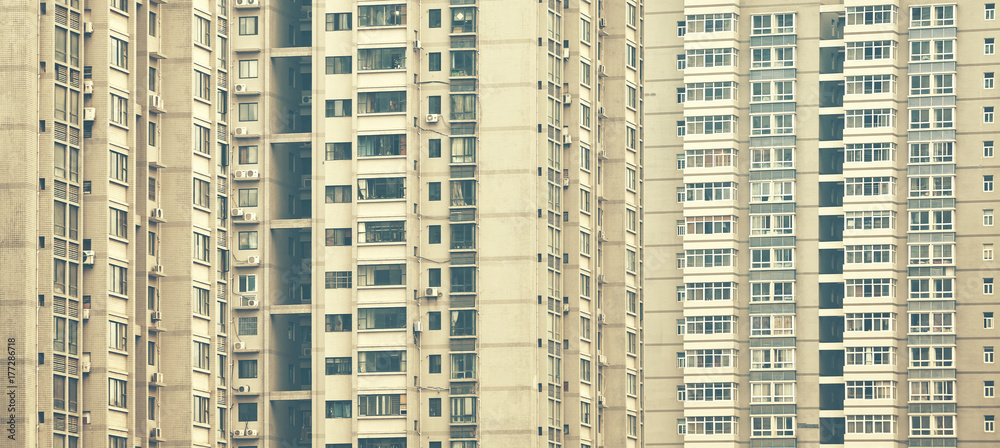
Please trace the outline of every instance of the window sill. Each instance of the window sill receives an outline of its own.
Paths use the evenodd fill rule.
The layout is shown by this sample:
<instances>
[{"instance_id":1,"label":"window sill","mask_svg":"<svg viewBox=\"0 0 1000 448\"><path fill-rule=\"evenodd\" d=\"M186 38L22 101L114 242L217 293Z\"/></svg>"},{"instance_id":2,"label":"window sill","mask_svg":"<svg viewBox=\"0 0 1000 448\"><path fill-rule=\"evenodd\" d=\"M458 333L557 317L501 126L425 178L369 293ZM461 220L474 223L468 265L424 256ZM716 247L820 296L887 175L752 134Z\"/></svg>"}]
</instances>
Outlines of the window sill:
<instances>
[{"instance_id":1,"label":"window sill","mask_svg":"<svg viewBox=\"0 0 1000 448\"><path fill-rule=\"evenodd\" d=\"M194 95L193 99L194 101L211 106L212 104L211 100L205 99Z\"/></svg>"},{"instance_id":2,"label":"window sill","mask_svg":"<svg viewBox=\"0 0 1000 448\"><path fill-rule=\"evenodd\" d=\"M211 46L195 41L193 43L195 47L201 48L210 52L212 52L213 51Z\"/></svg>"},{"instance_id":3,"label":"window sill","mask_svg":"<svg viewBox=\"0 0 1000 448\"><path fill-rule=\"evenodd\" d=\"M371 247L372 246L392 246L405 245L407 241L399 241L397 242L383 242L361 243L356 244L360 247L367 246ZM333 247L339 247L338 245Z\"/></svg>"},{"instance_id":4,"label":"window sill","mask_svg":"<svg viewBox=\"0 0 1000 448\"><path fill-rule=\"evenodd\" d=\"M407 25L403 24L404 25L380 25L358 26L357 29L358 31L369 30L377 30L406 29Z\"/></svg>"},{"instance_id":5,"label":"window sill","mask_svg":"<svg viewBox=\"0 0 1000 448\"><path fill-rule=\"evenodd\" d=\"M109 120L109 125L128 131L129 127L125 125Z\"/></svg>"},{"instance_id":6,"label":"window sill","mask_svg":"<svg viewBox=\"0 0 1000 448\"><path fill-rule=\"evenodd\" d=\"M119 185L124 187L128 187L130 185L126 182L128 181L123 181L113 178L109 178L110 183Z\"/></svg>"},{"instance_id":7,"label":"window sill","mask_svg":"<svg viewBox=\"0 0 1000 448\"><path fill-rule=\"evenodd\" d=\"M127 239L126 238L113 235L109 235L109 239L113 241L121 242L122 243L127 244L129 243Z\"/></svg>"},{"instance_id":8,"label":"window sill","mask_svg":"<svg viewBox=\"0 0 1000 448\"><path fill-rule=\"evenodd\" d=\"M364 286L358 285L355 289L362 290L385 289L405 289L407 285L370 285ZM350 289L348 288L333 288L336 289Z\"/></svg>"},{"instance_id":9,"label":"window sill","mask_svg":"<svg viewBox=\"0 0 1000 448\"><path fill-rule=\"evenodd\" d=\"M200 314L196 311L192 311L192 317L206 321L211 321L211 317L209 316L204 315Z\"/></svg>"},{"instance_id":10,"label":"window sill","mask_svg":"<svg viewBox=\"0 0 1000 448\"><path fill-rule=\"evenodd\" d=\"M371 159L385 160L386 159L405 159L407 155L405 154L392 155L376 156L364 156L358 155L358 160Z\"/></svg>"},{"instance_id":11,"label":"window sill","mask_svg":"<svg viewBox=\"0 0 1000 448\"><path fill-rule=\"evenodd\" d=\"M212 157L210 153L205 153L197 150L193 150L193 154L210 160L212 159Z\"/></svg>"},{"instance_id":12,"label":"window sill","mask_svg":"<svg viewBox=\"0 0 1000 448\"><path fill-rule=\"evenodd\" d=\"M358 117L385 116L391 116L400 115L405 116L407 111L403 110L403 111L378 112L368 113L360 113L360 111L357 115Z\"/></svg>"},{"instance_id":13,"label":"window sill","mask_svg":"<svg viewBox=\"0 0 1000 448\"><path fill-rule=\"evenodd\" d=\"M212 264L208 261L206 261L198 259L194 259L192 260L195 264L200 265L207 267L212 267Z\"/></svg>"},{"instance_id":14,"label":"window sill","mask_svg":"<svg viewBox=\"0 0 1000 448\"><path fill-rule=\"evenodd\" d=\"M401 68L385 69L368 69L360 68L357 70L358 74L371 73L385 73L406 72L406 67L399 67Z\"/></svg>"},{"instance_id":15,"label":"window sill","mask_svg":"<svg viewBox=\"0 0 1000 448\"><path fill-rule=\"evenodd\" d=\"M360 372L356 373L360 376L363 375L367 376L371 375L372 376L379 376L400 375L404 375L408 372L404 371L399 371L401 372Z\"/></svg>"},{"instance_id":16,"label":"window sill","mask_svg":"<svg viewBox=\"0 0 1000 448\"><path fill-rule=\"evenodd\" d=\"M376 203L397 202L402 202L406 201L406 198L388 198L384 199L358 199L358 203Z\"/></svg>"},{"instance_id":17,"label":"window sill","mask_svg":"<svg viewBox=\"0 0 1000 448\"><path fill-rule=\"evenodd\" d=\"M357 333L384 333L393 332L404 331L408 328L404 326L405 327L395 328L373 329L359 329Z\"/></svg>"}]
</instances>

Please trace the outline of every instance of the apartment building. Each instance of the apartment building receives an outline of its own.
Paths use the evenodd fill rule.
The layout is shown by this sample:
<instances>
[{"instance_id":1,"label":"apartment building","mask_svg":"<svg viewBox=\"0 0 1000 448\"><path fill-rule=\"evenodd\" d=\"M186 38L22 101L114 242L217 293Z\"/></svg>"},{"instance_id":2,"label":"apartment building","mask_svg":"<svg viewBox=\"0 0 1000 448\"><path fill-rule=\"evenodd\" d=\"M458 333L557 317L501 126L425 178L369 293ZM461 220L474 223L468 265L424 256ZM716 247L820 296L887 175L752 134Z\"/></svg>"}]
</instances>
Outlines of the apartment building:
<instances>
[{"instance_id":1,"label":"apartment building","mask_svg":"<svg viewBox=\"0 0 1000 448\"><path fill-rule=\"evenodd\" d=\"M106 1L59 0L38 2L14 1L0 5L0 16L10 25L0 34L4 57L14 62L4 67L4 146L0 154L5 175L3 211L5 249L0 260L5 268L2 330L17 360L16 428L18 446L61 447L106 446L115 448L175 445L214 447L229 446L228 327L228 164L226 2Z\"/></svg>"},{"instance_id":2,"label":"apartment building","mask_svg":"<svg viewBox=\"0 0 1000 448\"><path fill-rule=\"evenodd\" d=\"M11 105L2 115L9 146L3 150L3 220L10 225L3 244L4 290L3 331L15 338L20 426L26 446L366 447L601 446L640 447L643 443L642 271L643 3L634 1L556 2L516 5L471 0L322 3L280 0L17 1L0 4L0 13L17 25L0 33L5 55L14 56L2 94Z\"/></svg>"},{"instance_id":3,"label":"apartment building","mask_svg":"<svg viewBox=\"0 0 1000 448\"><path fill-rule=\"evenodd\" d=\"M648 328L658 328L658 335L647 335L647 356L661 361L647 367L647 446L856 447L997 446L994 348L998 343L994 314L996 171L995 142L996 3L988 2L875 1L776 2L689 0L651 4L646 16L653 30L647 95L658 99L651 103L647 141L657 157L646 163L651 196L645 221L657 229L648 242L646 290L662 300L646 307Z\"/></svg>"},{"instance_id":4,"label":"apartment building","mask_svg":"<svg viewBox=\"0 0 1000 448\"><path fill-rule=\"evenodd\" d=\"M320 2L238 0L232 13L240 31L232 39L234 133L232 224L239 244L234 246L235 314L234 446L275 446L285 442L340 448L526 446L640 446L642 442L641 265L642 1L517 3L464 1Z\"/></svg>"}]
</instances>

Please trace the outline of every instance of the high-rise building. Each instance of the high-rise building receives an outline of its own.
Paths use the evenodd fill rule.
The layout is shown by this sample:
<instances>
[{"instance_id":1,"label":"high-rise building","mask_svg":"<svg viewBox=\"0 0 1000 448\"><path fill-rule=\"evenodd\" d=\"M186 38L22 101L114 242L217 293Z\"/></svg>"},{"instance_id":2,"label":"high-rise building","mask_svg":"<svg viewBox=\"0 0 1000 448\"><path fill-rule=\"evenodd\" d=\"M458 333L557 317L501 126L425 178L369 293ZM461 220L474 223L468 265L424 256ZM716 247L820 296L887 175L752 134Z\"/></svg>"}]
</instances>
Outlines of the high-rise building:
<instances>
[{"instance_id":1,"label":"high-rise building","mask_svg":"<svg viewBox=\"0 0 1000 448\"><path fill-rule=\"evenodd\" d=\"M640 271L641 1L519 3L474 1L316 2L238 0L233 14L239 30L233 38L234 179L233 226L240 243L234 249L237 290L234 388L236 445L265 444L272 440L321 441L329 447L640 446Z\"/></svg>"},{"instance_id":2,"label":"high-rise building","mask_svg":"<svg viewBox=\"0 0 1000 448\"><path fill-rule=\"evenodd\" d=\"M658 360L647 367L647 446L713 446L982 447L997 446L994 349L1000 342L994 323L997 232L994 227L996 160L996 4L991 2L874 1L777 2L688 0L647 5L650 30L648 94L658 99L649 110L648 145L657 156L647 163L648 223L656 230L647 243L647 292L662 300L647 303L647 327L659 330L647 339L647 358Z\"/></svg>"},{"instance_id":3,"label":"high-rise building","mask_svg":"<svg viewBox=\"0 0 1000 448\"><path fill-rule=\"evenodd\" d=\"M0 34L5 64L0 97L13 106L0 113L6 145L0 153L2 216L2 326L17 361L18 427L25 446L69 448L187 446L220 448L309 446L326 448L639 447L643 445L642 211L643 197L643 2L627 0L529 3L466 0L317 2L286 0L10 1L0 5L6 27Z\"/></svg>"},{"instance_id":4,"label":"high-rise building","mask_svg":"<svg viewBox=\"0 0 1000 448\"><path fill-rule=\"evenodd\" d=\"M108 2L69 0L34 2L15 0L0 5L0 15L8 25L0 34L4 58L12 62L4 67L2 127L6 142L0 154L5 180L2 189L4 293L0 327L16 358L16 430L20 446L71 448L89 446L118 448L175 445L225 447L229 439L228 326L228 173L226 3L113 0Z\"/></svg>"}]
</instances>

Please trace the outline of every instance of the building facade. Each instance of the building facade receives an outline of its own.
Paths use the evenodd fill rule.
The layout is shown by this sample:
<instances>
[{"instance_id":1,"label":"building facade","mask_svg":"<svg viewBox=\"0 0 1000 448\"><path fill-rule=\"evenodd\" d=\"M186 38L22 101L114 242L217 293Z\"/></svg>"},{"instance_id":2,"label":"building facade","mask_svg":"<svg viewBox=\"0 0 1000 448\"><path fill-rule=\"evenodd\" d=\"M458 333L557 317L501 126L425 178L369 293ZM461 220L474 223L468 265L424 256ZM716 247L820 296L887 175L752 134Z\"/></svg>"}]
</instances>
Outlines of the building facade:
<instances>
[{"instance_id":1,"label":"building facade","mask_svg":"<svg viewBox=\"0 0 1000 448\"><path fill-rule=\"evenodd\" d=\"M19 62L5 67L3 94L7 104L3 118L5 142L0 155L9 184L3 184L5 239L11 242L0 259L6 271L2 326L17 362L16 429L15 446L65 447L106 446L115 448L176 445L222 447L229 443L228 276L228 142L226 93L228 89L227 4L201 1L183 3L121 0L94 2L62 0L50 2L4 2L0 14L11 26L2 31L3 55Z\"/></svg>"},{"instance_id":2,"label":"building facade","mask_svg":"<svg viewBox=\"0 0 1000 448\"><path fill-rule=\"evenodd\" d=\"M3 221L9 225L0 248L4 272L2 327L21 370L17 379L19 445L49 447L366 447L641 447L643 436L643 23L642 1L562 2L516 5L471 0L320 2L284 0L133 0L26 2L0 4L0 15L16 25L0 33L0 46L18 62L4 66L3 99L20 106L3 110Z\"/></svg>"},{"instance_id":3,"label":"building facade","mask_svg":"<svg viewBox=\"0 0 1000 448\"><path fill-rule=\"evenodd\" d=\"M238 290L235 388L235 445L276 447L279 440L336 447L637 446L641 444L640 252L641 2L554 2L526 5L468 0L417 2L246 2L234 5L240 32L232 39L235 124L233 227L240 243L234 253Z\"/></svg>"},{"instance_id":4,"label":"building facade","mask_svg":"<svg viewBox=\"0 0 1000 448\"><path fill-rule=\"evenodd\" d=\"M654 32L647 94L658 99L649 111L649 147L658 155L647 167L650 198L646 219L656 230L647 243L647 290L660 299L646 308L648 326L659 333L647 336L647 355L661 362L647 368L647 446L716 446L789 447L801 446L910 447L942 446L983 447L996 445L994 249L995 239L995 70L995 2L855 1L804 2L690 1L652 4L646 18Z\"/></svg>"}]
</instances>

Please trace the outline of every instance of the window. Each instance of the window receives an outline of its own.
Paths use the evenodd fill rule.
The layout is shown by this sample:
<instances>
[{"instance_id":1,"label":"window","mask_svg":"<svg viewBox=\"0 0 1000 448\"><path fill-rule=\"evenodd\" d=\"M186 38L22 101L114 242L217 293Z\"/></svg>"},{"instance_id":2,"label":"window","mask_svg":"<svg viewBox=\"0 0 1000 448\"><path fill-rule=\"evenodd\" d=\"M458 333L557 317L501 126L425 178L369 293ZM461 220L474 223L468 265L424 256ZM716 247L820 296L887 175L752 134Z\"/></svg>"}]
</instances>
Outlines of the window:
<instances>
[{"instance_id":1,"label":"window","mask_svg":"<svg viewBox=\"0 0 1000 448\"><path fill-rule=\"evenodd\" d=\"M919 313L911 313L909 316L909 333L955 333L954 322L955 312L921 312Z\"/></svg>"},{"instance_id":2,"label":"window","mask_svg":"<svg viewBox=\"0 0 1000 448\"><path fill-rule=\"evenodd\" d=\"M375 6L360 6L358 11L359 19L359 27L394 26L406 25L406 5L379 5Z\"/></svg>"},{"instance_id":3,"label":"window","mask_svg":"<svg viewBox=\"0 0 1000 448\"><path fill-rule=\"evenodd\" d=\"M952 26L955 24L954 20L955 14L954 5L947 5L943 6L927 6L911 7L910 28L921 27L926 27L935 26L939 27L946 26Z\"/></svg>"},{"instance_id":4,"label":"window","mask_svg":"<svg viewBox=\"0 0 1000 448\"><path fill-rule=\"evenodd\" d=\"M776 114L772 115L751 115L751 127L752 135L775 135L790 134L794 133L794 114Z\"/></svg>"},{"instance_id":5,"label":"window","mask_svg":"<svg viewBox=\"0 0 1000 448\"><path fill-rule=\"evenodd\" d=\"M210 344L196 341L194 343L194 368L207 370L210 369L210 357L211 355Z\"/></svg>"},{"instance_id":6,"label":"window","mask_svg":"<svg viewBox=\"0 0 1000 448\"><path fill-rule=\"evenodd\" d=\"M751 318L751 336L787 336L794 335L794 315L753 315Z\"/></svg>"},{"instance_id":7,"label":"window","mask_svg":"<svg viewBox=\"0 0 1000 448\"><path fill-rule=\"evenodd\" d=\"M258 417L258 411L256 402L249 402L245 403L237 403L238 409L238 422L253 422L257 421Z\"/></svg>"},{"instance_id":8,"label":"window","mask_svg":"<svg viewBox=\"0 0 1000 448\"><path fill-rule=\"evenodd\" d=\"M210 236L195 232L194 235L194 251L193 258L200 261L209 262L210 260L210 251L211 247Z\"/></svg>"},{"instance_id":9,"label":"window","mask_svg":"<svg viewBox=\"0 0 1000 448\"><path fill-rule=\"evenodd\" d=\"M239 121L242 122L258 121L258 103L254 102L255 103L241 103L238 105Z\"/></svg>"},{"instance_id":10,"label":"window","mask_svg":"<svg viewBox=\"0 0 1000 448\"><path fill-rule=\"evenodd\" d=\"M994 312L983 312L983 329L994 329Z\"/></svg>"},{"instance_id":11,"label":"window","mask_svg":"<svg viewBox=\"0 0 1000 448\"><path fill-rule=\"evenodd\" d=\"M428 11L428 28L441 28L441 9L432 9Z\"/></svg>"},{"instance_id":12,"label":"window","mask_svg":"<svg viewBox=\"0 0 1000 448\"><path fill-rule=\"evenodd\" d=\"M890 40L883 40L879 41L868 41L846 42L846 60L850 61L877 60L888 60L893 59L897 43Z\"/></svg>"},{"instance_id":13,"label":"window","mask_svg":"<svg viewBox=\"0 0 1000 448\"><path fill-rule=\"evenodd\" d=\"M359 373L398 372L406 372L406 356L405 351L359 351L358 368Z\"/></svg>"},{"instance_id":14,"label":"window","mask_svg":"<svg viewBox=\"0 0 1000 448\"><path fill-rule=\"evenodd\" d=\"M995 38L984 38L984 55L991 55L995 54Z\"/></svg>"},{"instance_id":15,"label":"window","mask_svg":"<svg viewBox=\"0 0 1000 448\"><path fill-rule=\"evenodd\" d=\"M925 380L921 381L910 381L909 401L953 401L955 398L954 392L955 386L955 380Z\"/></svg>"},{"instance_id":16,"label":"window","mask_svg":"<svg viewBox=\"0 0 1000 448\"><path fill-rule=\"evenodd\" d=\"M362 308L358 310L358 330L399 329L406 328L406 308Z\"/></svg>"},{"instance_id":17,"label":"window","mask_svg":"<svg viewBox=\"0 0 1000 448\"><path fill-rule=\"evenodd\" d=\"M126 70L128 70L128 42L111 36L110 61L113 66Z\"/></svg>"},{"instance_id":18,"label":"window","mask_svg":"<svg viewBox=\"0 0 1000 448\"><path fill-rule=\"evenodd\" d=\"M951 142L913 143L909 144L910 153L909 158L909 163L949 163L954 161L954 146L955 142Z\"/></svg>"},{"instance_id":19,"label":"window","mask_svg":"<svg viewBox=\"0 0 1000 448\"><path fill-rule=\"evenodd\" d=\"M113 208L109 208L110 231L110 235L120 238L126 239L128 235L127 231L129 226L128 219L129 219L128 212ZM57 208L62 208L66 206L61 203L56 203L58 204Z\"/></svg>"},{"instance_id":20,"label":"window","mask_svg":"<svg viewBox=\"0 0 1000 448\"><path fill-rule=\"evenodd\" d=\"M351 13L328 13L325 17L326 31L335 31L352 30L352 17Z\"/></svg>"},{"instance_id":21,"label":"window","mask_svg":"<svg viewBox=\"0 0 1000 448\"><path fill-rule=\"evenodd\" d=\"M358 416L395 416L406 415L407 407L406 394L387 394L383 395L358 395Z\"/></svg>"},{"instance_id":22,"label":"window","mask_svg":"<svg viewBox=\"0 0 1000 448\"><path fill-rule=\"evenodd\" d=\"M895 297L896 287L896 283L894 279L884 278L872 278L868 279L845 279L845 298L853 299L888 298Z\"/></svg>"},{"instance_id":23,"label":"window","mask_svg":"<svg viewBox=\"0 0 1000 448\"><path fill-rule=\"evenodd\" d=\"M358 135L358 157L400 156L406 154L406 134L401 134L397 135Z\"/></svg>"},{"instance_id":24,"label":"window","mask_svg":"<svg viewBox=\"0 0 1000 448\"><path fill-rule=\"evenodd\" d=\"M195 15L194 18L193 30L194 36L193 36L195 43L206 46L211 46L211 24L210 20L197 15Z\"/></svg>"},{"instance_id":25,"label":"window","mask_svg":"<svg viewBox=\"0 0 1000 448\"><path fill-rule=\"evenodd\" d=\"M873 6L859 6L847 7L847 25L861 25L890 24L895 22L897 7L896 5L875 5Z\"/></svg>"},{"instance_id":26,"label":"window","mask_svg":"<svg viewBox=\"0 0 1000 448\"><path fill-rule=\"evenodd\" d=\"M895 93L896 75L882 74L884 75L869 75L847 76L845 80L845 94L850 95L861 95L891 93Z\"/></svg>"},{"instance_id":27,"label":"window","mask_svg":"<svg viewBox=\"0 0 1000 448\"><path fill-rule=\"evenodd\" d=\"M985 15L984 20L995 20L996 16L996 8L995 3L985 3Z\"/></svg>"},{"instance_id":28,"label":"window","mask_svg":"<svg viewBox=\"0 0 1000 448\"><path fill-rule=\"evenodd\" d=\"M257 317L239 317L238 320L238 335L257 335Z\"/></svg>"},{"instance_id":29,"label":"window","mask_svg":"<svg viewBox=\"0 0 1000 448\"><path fill-rule=\"evenodd\" d=\"M983 362L989 364L994 363L994 346L983 346Z\"/></svg>"},{"instance_id":30,"label":"window","mask_svg":"<svg viewBox=\"0 0 1000 448\"><path fill-rule=\"evenodd\" d=\"M329 315L329 314L325 316L325 332L349 332L352 330L351 321L351 314L345 314Z\"/></svg>"},{"instance_id":31,"label":"window","mask_svg":"<svg viewBox=\"0 0 1000 448\"><path fill-rule=\"evenodd\" d=\"M405 198L405 178L374 178L370 179L358 179L358 190L357 194L358 200L373 200L396 199L401 199Z\"/></svg>"},{"instance_id":32,"label":"window","mask_svg":"<svg viewBox=\"0 0 1000 448\"><path fill-rule=\"evenodd\" d=\"M399 242L405 241L405 221L385 221L383 222L364 222L358 223L358 232L357 241L359 244L366 243L376 243Z\"/></svg>"},{"instance_id":33,"label":"window","mask_svg":"<svg viewBox=\"0 0 1000 448\"><path fill-rule=\"evenodd\" d=\"M406 91L399 91L397 92L363 92L358 94L358 114L397 113L405 112L406 108Z\"/></svg>"},{"instance_id":34,"label":"window","mask_svg":"<svg viewBox=\"0 0 1000 448\"><path fill-rule=\"evenodd\" d=\"M329 272L325 272L325 289L350 289L352 286L352 271L331 271Z\"/></svg>"},{"instance_id":35,"label":"window","mask_svg":"<svg viewBox=\"0 0 1000 448\"><path fill-rule=\"evenodd\" d=\"M954 176L921 176L919 177L909 177L909 197L913 198L924 197L949 197L954 195L953 188Z\"/></svg>"},{"instance_id":36,"label":"window","mask_svg":"<svg viewBox=\"0 0 1000 448\"><path fill-rule=\"evenodd\" d=\"M256 292L256 274L240 274L238 279L239 285L239 292Z\"/></svg>"},{"instance_id":37,"label":"window","mask_svg":"<svg viewBox=\"0 0 1000 448\"><path fill-rule=\"evenodd\" d=\"M795 66L795 47L790 46L786 47L754 47L751 51L752 61L751 68L782 68Z\"/></svg>"},{"instance_id":38,"label":"window","mask_svg":"<svg viewBox=\"0 0 1000 448\"><path fill-rule=\"evenodd\" d=\"M995 415L984 415L984 431L990 433L995 432ZM948 434L954 435L954 429L951 425L951 432ZM953 416L948 416L951 417L953 420Z\"/></svg>"},{"instance_id":39,"label":"window","mask_svg":"<svg viewBox=\"0 0 1000 448\"><path fill-rule=\"evenodd\" d=\"M850 177L845 179L845 196L849 197L858 196L877 196L890 195L894 194L895 178L891 177Z\"/></svg>"},{"instance_id":40,"label":"window","mask_svg":"<svg viewBox=\"0 0 1000 448\"><path fill-rule=\"evenodd\" d=\"M896 113L895 109L862 109L858 110L849 110L845 111L845 129L880 128L894 127L896 120Z\"/></svg>"},{"instance_id":41,"label":"window","mask_svg":"<svg viewBox=\"0 0 1000 448\"><path fill-rule=\"evenodd\" d=\"M352 73L352 60L351 56L339 56L331 57L329 56L325 58L325 74L329 75L336 74L348 74Z\"/></svg>"},{"instance_id":42,"label":"window","mask_svg":"<svg viewBox=\"0 0 1000 448\"><path fill-rule=\"evenodd\" d=\"M352 186L325 186L325 203L348 203L352 202ZM256 205L256 192L254 192L254 202Z\"/></svg>"},{"instance_id":43,"label":"window","mask_svg":"<svg viewBox=\"0 0 1000 448\"><path fill-rule=\"evenodd\" d=\"M685 325L684 334L702 335L723 334L731 334L735 333L736 327L736 317L731 315L717 315L713 316L689 316L684 319Z\"/></svg>"},{"instance_id":44,"label":"window","mask_svg":"<svg viewBox=\"0 0 1000 448\"><path fill-rule=\"evenodd\" d=\"M711 416L701 417L695 416L683 419L686 425L685 434L700 435L710 435L733 434L735 429L737 418L732 416Z\"/></svg>"},{"instance_id":45,"label":"window","mask_svg":"<svg viewBox=\"0 0 1000 448\"><path fill-rule=\"evenodd\" d=\"M129 0L111 0L110 4L112 8L119 11L123 13L128 13L128 6ZM72 3L75 5L78 3L74 2Z\"/></svg>"},{"instance_id":46,"label":"window","mask_svg":"<svg viewBox=\"0 0 1000 448\"><path fill-rule=\"evenodd\" d=\"M950 415L939 416L925 415L910 415L910 436L955 436L955 431L954 416Z\"/></svg>"},{"instance_id":47,"label":"window","mask_svg":"<svg viewBox=\"0 0 1000 448\"><path fill-rule=\"evenodd\" d=\"M845 347L845 365L854 366L889 365L896 365L896 348L883 346L869 346L867 347Z\"/></svg>"},{"instance_id":48,"label":"window","mask_svg":"<svg viewBox=\"0 0 1000 448\"><path fill-rule=\"evenodd\" d=\"M245 379L250 379L258 377L258 360L239 360L237 364L238 373L237 371L238 378Z\"/></svg>"},{"instance_id":49,"label":"window","mask_svg":"<svg viewBox=\"0 0 1000 448\"><path fill-rule=\"evenodd\" d=\"M896 399L896 382L888 380L860 380L858 381L847 381L845 386L846 390L845 398L848 400L871 400Z\"/></svg>"},{"instance_id":50,"label":"window","mask_svg":"<svg viewBox=\"0 0 1000 448\"><path fill-rule=\"evenodd\" d=\"M199 315L206 316L206 317L210 315L210 311L209 290L201 288L195 287L193 289L194 312Z\"/></svg>"},{"instance_id":51,"label":"window","mask_svg":"<svg viewBox=\"0 0 1000 448\"><path fill-rule=\"evenodd\" d=\"M733 31L736 23L736 16L732 13L721 13L717 14L705 14L687 15L685 22L678 22L685 27L685 34L678 34L680 36L689 33L703 33L724 32Z\"/></svg>"},{"instance_id":52,"label":"window","mask_svg":"<svg viewBox=\"0 0 1000 448\"><path fill-rule=\"evenodd\" d=\"M347 117L352 115L352 100L348 99L343 99L339 100L326 100L325 109L325 116L329 118L332 117Z\"/></svg>"},{"instance_id":53,"label":"window","mask_svg":"<svg viewBox=\"0 0 1000 448\"><path fill-rule=\"evenodd\" d=\"M358 71L389 70L405 69L406 49L405 47L393 48L358 49ZM350 60L348 56L348 61L348 74L350 66Z\"/></svg>"},{"instance_id":54,"label":"window","mask_svg":"<svg viewBox=\"0 0 1000 448\"><path fill-rule=\"evenodd\" d=\"M995 119L994 106L988 106L983 108L983 119L984 123L994 123Z\"/></svg>"},{"instance_id":55,"label":"window","mask_svg":"<svg viewBox=\"0 0 1000 448\"><path fill-rule=\"evenodd\" d=\"M852 143L845 146L845 163L862 163L894 161L895 143ZM914 163L911 159L911 163Z\"/></svg>"},{"instance_id":56,"label":"window","mask_svg":"<svg viewBox=\"0 0 1000 448\"><path fill-rule=\"evenodd\" d=\"M122 295L127 294L127 268L115 265L109 265L110 271L110 281L109 292Z\"/></svg>"},{"instance_id":57,"label":"window","mask_svg":"<svg viewBox=\"0 0 1000 448\"><path fill-rule=\"evenodd\" d=\"M751 435L757 437L786 436L794 436L794 425L795 417L787 416L765 416L761 417L751 417L752 431Z\"/></svg>"},{"instance_id":58,"label":"window","mask_svg":"<svg viewBox=\"0 0 1000 448\"><path fill-rule=\"evenodd\" d=\"M127 381L114 378L109 378L109 401L107 405L118 408L127 408Z\"/></svg>"},{"instance_id":59,"label":"window","mask_svg":"<svg viewBox=\"0 0 1000 448\"><path fill-rule=\"evenodd\" d=\"M388 264L384 265L358 265L357 283L359 287L370 286L396 286L405 285L405 264Z\"/></svg>"},{"instance_id":60,"label":"window","mask_svg":"<svg viewBox=\"0 0 1000 448\"><path fill-rule=\"evenodd\" d=\"M111 103L110 118L111 122L123 126L128 126L128 99L111 93Z\"/></svg>"},{"instance_id":61,"label":"window","mask_svg":"<svg viewBox=\"0 0 1000 448\"><path fill-rule=\"evenodd\" d=\"M992 261L994 257L994 251L993 244L983 244L983 261Z\"/></svg>"},{"instance_id":62,"label":"window","mask_svg":"<svg viewBox=\"0 0 1000 448\"><path fill-rule=\"evenodd\" d=\"M325 371L326 375L350 375L352 372L352 362L350 357L339 357L335 358L325 358Z\"/></svg>"},{"instance_id":63,"label":"window","mask_svg":"<svg viewBox=\"0 0 1000 448\"><path fill-rule=\"evenodd\" d=\"M238 244L240 250L254 250L258 248L258 244L257 231L240 231L238 234Z\"/></svg>"},{"instance_id":64,"label":"window","mask_svg":"<svg viewBox=\"0 0 1000 448\"><path fill-rule=\"evenodd\" d=\"M352 401L348 400L343 401L326 401L326 418L351 418Z\"/></svg>"},{"instance_id":65,"label":"window","mask_svg":"<svg viewBox=\"0 0 1000 448\"><path fill-rule=\"evenodd\" d=\"M915 62L921 61L942 60L954 60L954 50L955 40L951 39L943 40L910 41L910 61Z\"/></svg>"},{"instance_id":66,"label":"window","mask_svg":"<svg viewBox=\"0 0 1000 448\"><path fill-rule=\"evenodd\" d=\"M983 192L990 192L994 191L994 175L983 175Z\"/></svg>"},{"instance_id":67,"label":"window","mask_svg":"<svg viewBox=\"0 0 1000 448\"><path fill-rule=\"evenodd\" d=\"M699 68L730 67L735 66L737 53L737 50L733 48L711 48L709 49L695 49L687 50L684 56L685 68Z\"/></svg>"},{"instance_id":68,"label":"window","mask_svg":"<svg viewBox=\"0 0 1000 448\"><path fill-rule=\"evenodd\" d=\"M984 398L995 398L995 381L984 381Z\"/></svg>"},{"instance_id":69,"label":"window","mask_svg":"<svg viewBox=\"0 0 1000 448\"><path fill-rule=\"evenodd\" d=\"M778 180L775 181L750 182L751 192L751 203L774 202L781 202L794 201L794 181Z\"/></svg>"},{"instance_id":70,"label":"window","mask_svg":"<svg viewBox=\"0 0 1000 448\"><path fill-rule=\"evenodd\" d=\"M790 13L785 14L763 15L757 15L751 16L752 28L752 35L783 34L794 34L794 19L795 15Z\"/></svg>"}]
</instances>

